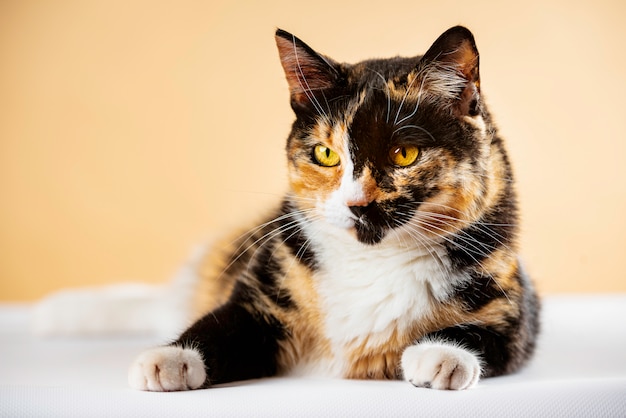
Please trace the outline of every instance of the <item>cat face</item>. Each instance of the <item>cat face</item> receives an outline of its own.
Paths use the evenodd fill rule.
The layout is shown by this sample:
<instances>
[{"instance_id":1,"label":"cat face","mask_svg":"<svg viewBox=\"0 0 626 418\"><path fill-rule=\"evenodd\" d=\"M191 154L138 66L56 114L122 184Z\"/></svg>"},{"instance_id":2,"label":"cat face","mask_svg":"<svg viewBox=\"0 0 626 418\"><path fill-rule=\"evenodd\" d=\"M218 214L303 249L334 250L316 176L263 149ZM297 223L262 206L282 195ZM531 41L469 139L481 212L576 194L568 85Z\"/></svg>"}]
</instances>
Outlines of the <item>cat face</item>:
<instances>
[{"instance_id":1,"label":"cat face","mask_svg":"<svg viewBox=\"0 0 626 418\"><path fill-rule=\"evenodd\" d=\"M479 217L490 191L489 172L494 169L495 156L490 143L488 117L480 98L477 52L471 32L457 26L444 33L422 57L366 61L353 65L337 63L317 53L294 36L279 30L276 39L291 94L291 104L296 117L287 145L290 184L294 202L307 219L349 231L362 243L375 245L390 235L401 236L405 235L422 240L444 237Z\"/></svg>"}]
</instances>

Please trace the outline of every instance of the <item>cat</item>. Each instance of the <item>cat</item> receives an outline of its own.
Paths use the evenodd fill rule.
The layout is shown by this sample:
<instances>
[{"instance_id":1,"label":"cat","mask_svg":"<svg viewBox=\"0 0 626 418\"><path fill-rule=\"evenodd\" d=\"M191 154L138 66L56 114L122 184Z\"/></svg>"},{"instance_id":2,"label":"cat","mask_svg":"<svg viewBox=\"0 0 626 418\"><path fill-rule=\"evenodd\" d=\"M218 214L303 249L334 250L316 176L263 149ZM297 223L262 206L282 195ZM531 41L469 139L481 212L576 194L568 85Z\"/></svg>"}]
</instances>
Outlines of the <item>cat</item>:
<instances>
[{"instance_id":1,"label":"cat","mask_svg":"<svg viewBox=\"0 0 626 418\"><path fill-rule=\"evenodd\" d=\"M261 225L236 239L226 239L198 264L197 320L171 344L142 352L131 366L128 379L132 388L153 391L173 391L205 388L221 383L285 374L303 374L355 379L403 379L418 387L459 390L473 387L481 378L514 372L527 362L533 353L539 326L539 299L517 256L518 213L510 161L481 94L478 53L472 33L459 25L444 32L421 57L366 60L352 65L337 62L319 53L288 32L278 29L274 36L288 85L295 118L286 146L289 188L275 211Z\"/></svg>"}]
</instances>

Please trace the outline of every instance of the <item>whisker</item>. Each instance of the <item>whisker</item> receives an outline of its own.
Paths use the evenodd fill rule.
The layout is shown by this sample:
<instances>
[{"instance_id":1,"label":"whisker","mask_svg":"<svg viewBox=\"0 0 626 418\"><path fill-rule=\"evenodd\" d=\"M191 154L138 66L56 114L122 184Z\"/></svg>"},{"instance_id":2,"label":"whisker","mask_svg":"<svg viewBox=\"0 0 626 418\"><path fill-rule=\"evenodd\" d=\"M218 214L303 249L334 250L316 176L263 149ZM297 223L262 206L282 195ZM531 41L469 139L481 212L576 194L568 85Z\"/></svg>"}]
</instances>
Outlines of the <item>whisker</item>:
<instances>
[{"instance_id":1,"label":"whisker","mask_svg":"<svg viewBox=\"0 0 626 418\"><path fill-rule=\"evenodd\" d=\"M301 261L303 256L309 248L312 242L310 238L306 238L306 239L302 245L298 250L289 264L286 269L278 285L276 298L278 299L280 295L280 291L282 290L284 283L289 274L289 273L297 261ZM281 242L284 243L294 235L297 233L302 233L302 224L300 227ZM308 221L304 220L301 220L301 224Z\"/></svg>"},{"instance_id":2,"label":"whisker","mask_svg":"<svg viewBox=\"0 0 626 418\"><path fill-rule=\"evenodd\" d=\"M459 243L442 234L436 232L432 232L437 236L447 242L464 251L473 261L477 267L481 269L484 275L489 277L498 287L509 303L512 303L507 293L485 268L482 262L477 259L473 254L474 254L484 257L490 255L483 252L474 245L474 242L481 245L488 250L493 249L481 242L473 240L464 239L457 235L456 235L459 239L460 237L465 244L464 246ZM415 226L422 227L421 223L416 223L414 217L409 223ZM433 225L426 224L428 226L445 232L444 230ZM467 247L467 245L471 246L473 250Z\"/></svg>"},{"instance_id":3,"label":"whisker","mask_svg":"<svg viewBox=\"0 0 626 418\"><path fill-rule=\"evenodd\" d=\"M238 253L245 244L245 240L246 241L259 231L265 228L273 223L278 222L293 216L298 212L306 213L308 211L299 211L289 212L277 217L270 220L257 226L252 229L245 232L237 237L230 243L231 245L239 241L243 242L236 248L235 253Z\"/></svg>"},{"instance_id":4,"label":"whisker","mask_svg":"<svg viewBox=\"0 0 626 418\"><path fill-rule=\"evenodd\" d=\"M238 239L243 241L232 254L236 254L224 268L220 275L220 276L224 274L240 259L251 249L261 243L252 255L250 261L254 258L254 254L267 242L276 236L297 226L298 224L298 219L296 219L278 227L272 229L261 236L251 243L244 247L255 234L274 223L282 221L291 217L295 217L312 211L311 209L303 211L293 211L282 215L254 228L251 232L243 233Z\"/></svg>"},{"instance_id":5,"label":"whisker","mask_svg":"<svg viewBox=\"0 0 626 418\"><path fill-rule=\"evenodd\" d=\"M402 110L404 104L413 85L413 84L418 77L414 77L413 79L407 88L405 94L404 94L397 112L394 121L393 126L397 125L398 121L398 119Z\"/></svg>"},{"instance_id":6,"label":"whisker","mask_svg":"<svg viewBox=\"0 0 626 418\"><path fill-rule=\"evenodd\" d=\"M477 220L475 221L459 218L435 212L424 211L420 209L419 212L429 214L427 213L435 214L440 217L453 220L467 224L479 224L491 226L515 227L519 226L517 224L503 223L489 223ZM439 203L418 201L413 203L412 205L408 204L402 204L398 207L413 208L417 205L427 204L429 205L436 206L455 212L464 217L469 218L468 214L454 207Z\"/></svg>"},{"instance_id":7,"label":"whisker","mask_svg":"<svg viewBox=\"0 0 626 418\"><path fill-rule=\"evenodd\" d=\"M504 236L493 230L493 227L515 227L518 225L512 224L503 224L489 223L478 221L470 221L452 217L447 215L433 212L428 212L420 211L419 213L426 218L440 222L441 222L448 226L453 226L457 222L475 229L478 233L483 233L513 254L514 251L508 247L504 240L508 241L507 237ZM462 234L472 238L469 231L457 228L453 235L458 235Z\"/></svg>"},{"instance_id":8,"label":"whisker","mask_svg":"<svg viewBox=\"0 0 626 418\"><path fill-rule=\"evenodd\" d=\"M404 129L407 129L412 128L417 129L425 133L435 142L436 142L436 140L432 134L426 129L420 126L416 125L404 125L406 126L401 126L401 127L394 130L391 137L392 137L400 131Z\"/></svg>"},{"instance_id":9,"label":"whisker","mask_svg":"<svg viewBox=\"0 0 626 418\"><path fill-rule=\"evenodd\" d=\"M368 70L373 72L374 73L381 79L386 90L387 102L386 122L388 125L391 109L391 100L389 86L388 86L386 78L379 72L370 68L368 68Z\"/></svg>"},{"instance_id":10,"label":"whisker","mask_svg":"<svg viewBox=\"0 0 626 418\"><path fill-rule=\"evenodd\" d=\"M405 117L401 120L397 122L394 122L394 125L400 124L414 116L417 112L420 104L421 102L422 92L424 84L426 77L422 77L421 83L418 91L418 95L415 108L411 114ZM409 88L411 87L410 85ZM397 116L396 119L397 121Z\"/></svg>"},{"instance_id":11,"label":"whisker","mask_svg":"<svg viewBox=\"0 0 626 418\"><path fill-rule=\"evenodd\" d=\"M509 303L509 304L513 304L507 293L502 287L485 268L482 262L481 262L474 257L471 252L465 251L466 254L474 261L475 265L481 269L483 274L489 278L500 290ZM453 241L442 235L436 234L440 236L441 238L463 250L466 250L466 248Z\"/></svg>"},{"instance_id":12,"label":"whisker","mask_svg":"<svg viewBox=\"0 0 626 418\"><path fill-rule=\"evenodd\" d=\"M425 249L431 257L435 260L437 267L444 278L449 278L451 274L450 270L446 266L443 260L439 254L429 242L428 238L426 237L417 230L408 230L408 235L417 241L419 245ZM408 213L400 213L399 216L405 216L408 220L413 216ZM402 220L398 220L398 222L402 222Z\"/></svg>"},{"instance_id":13,"label":"whisker","mask_svg":"<svg viewBox=\"0 0 626 418\"><path fill-rule=\"evenodd\" d=\"M455 241L451 238L443 234L449 232L445 230L421 219L414 218L409 224L420 227L427 226L430 232L449 243L462 250L472 257L474 261L479 262L471 256L471 252L467 251L468 248ZM456 236L459 238L466 244L472 247L474 253L481 256L485 257L490 254L484 252L478 247L470 240ZM441 230L442 234L431 230L435 229L440 232ZM454 233L450 235L455 236ZM482 243L477 242L478 245Z\"/></svg>"},{"instance_id":14,"label":"whisker","mask_svg":"<svg viewBox=\"0 0 626 418\"><path fill-rule=\"evenodd\" d=\"M499 247L504 249L511 254L516 253L507 245L510 239L495 231L492 227L514 227L517 225L511 224L490 224L485 222L464 220L440 213L419 211L415 220L409 219L407 223L420 227L427 226L430 230L435 229L440 232L430 231L440 238L444 238L449 242L469 254L471 252L484 257L488 255L485 251L490 252ZM477 240L469 231L457 227L457 223L473 228L476 232L481 233L493 240L497 244L490 244L481 240ZM453 227L456 231L447 231L434 225L432 221ZM406 204L400 206L410 207ZM444 235L449 234L449 239ZM416 225L415 221L420 223ZM476 261L475 257L471 257Z\"/></svg>"}]
</instances>

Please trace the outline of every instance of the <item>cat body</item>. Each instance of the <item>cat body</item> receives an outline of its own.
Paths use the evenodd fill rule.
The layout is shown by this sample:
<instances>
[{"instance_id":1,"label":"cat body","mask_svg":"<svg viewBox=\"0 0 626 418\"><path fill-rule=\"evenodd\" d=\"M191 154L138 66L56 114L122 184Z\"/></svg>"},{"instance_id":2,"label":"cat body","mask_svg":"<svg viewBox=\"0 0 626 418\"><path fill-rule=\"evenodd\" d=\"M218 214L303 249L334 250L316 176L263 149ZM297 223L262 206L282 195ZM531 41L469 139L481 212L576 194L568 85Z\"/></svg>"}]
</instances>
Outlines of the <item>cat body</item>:
<instances>
[{"instance_id":1,"label":"cat body","mask_svg":"<svg viewBox=\"0 0 626 418\"><path fill-rule=\"evenodd\" d=\"M193 389L231 381L290 373L362 379L403 378L415 385L443 389L466 389L483 377L512 373L527 361L533 352L538 326L538 300L516 254L517 212L510 163L481 95L477 51L472 34L465 28L455 27L442 34L424 56L363 61L356 64L340 64L320 54L289 33L277 30L276 40L296 116L286 147L290 187L280 205L260 226L238 237L218 243L197 266L198 288L195 292L198 318L174 343L143 352L131 366L128 382L137 389L161 391Z\"/></svg>"}]
</instances>

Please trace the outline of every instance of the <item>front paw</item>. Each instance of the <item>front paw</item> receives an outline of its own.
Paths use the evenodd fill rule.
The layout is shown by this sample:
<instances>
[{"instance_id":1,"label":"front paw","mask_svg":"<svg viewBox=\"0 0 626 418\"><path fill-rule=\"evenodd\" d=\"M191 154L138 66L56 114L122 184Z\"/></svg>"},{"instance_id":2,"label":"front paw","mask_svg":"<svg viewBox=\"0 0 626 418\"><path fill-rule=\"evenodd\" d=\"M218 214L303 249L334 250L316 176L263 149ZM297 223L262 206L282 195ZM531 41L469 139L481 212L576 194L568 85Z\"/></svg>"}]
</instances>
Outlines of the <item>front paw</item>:
<instances>
[{"instance_id":1,"label":"front paw","mask_svg":"<svg viewBox=\"0 0 626 418\"><path fill-rule=\"evenodd\" d=\"M467 389L475 385L479 379L481 371L479 360L476 355L465 349L455 345L443 342L425 342L405 348L401 359L401 363L404 379L418 387L458 390Z\"/></svg>"},{"instance_id":2,"label":"front paw","mask_svg":"<svg viewBox=\"0 0 626 418\"><path fill-rule=\"evenodd\" d=\"M167 346L151 349L140 354L130 367L128 378L129 385L134 389L150 391L176 391L196 389L203 385L206 379L206 373L202 357L197 350L172 346Z\"/></svg>"}]
</instances>

